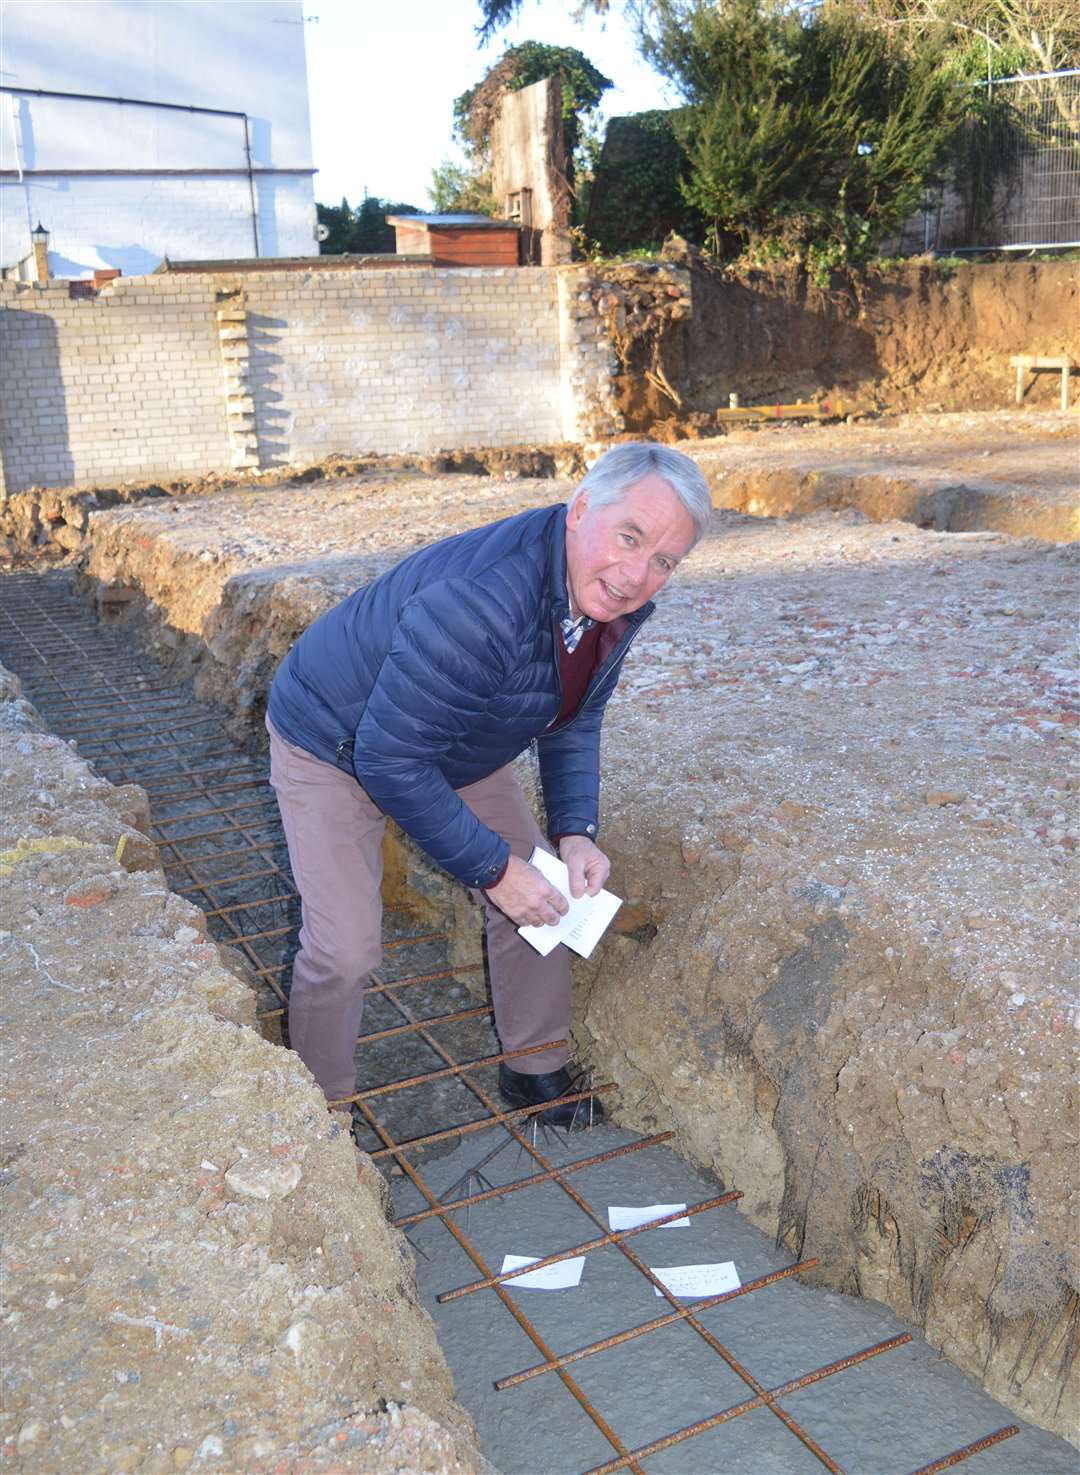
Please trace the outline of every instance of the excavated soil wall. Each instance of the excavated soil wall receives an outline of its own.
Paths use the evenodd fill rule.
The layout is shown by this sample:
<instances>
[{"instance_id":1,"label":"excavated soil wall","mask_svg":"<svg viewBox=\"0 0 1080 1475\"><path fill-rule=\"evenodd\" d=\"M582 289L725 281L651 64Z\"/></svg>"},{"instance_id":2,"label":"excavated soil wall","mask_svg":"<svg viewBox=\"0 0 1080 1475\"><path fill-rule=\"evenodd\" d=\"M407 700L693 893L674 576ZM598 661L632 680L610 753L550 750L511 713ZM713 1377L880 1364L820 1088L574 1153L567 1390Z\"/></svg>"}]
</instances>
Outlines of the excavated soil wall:
<instances>
[{"instance_id":1,"label":"excavated soil wall","mask_svg":"<svg viewBox=\"0 0 1080 1475\"><path fill-rule=\"evenodd\" d=\"M991 533L945 534L846 510L779 522L717 511L712 531L685 563L632 652L605 727L603 841L615 861L611 886L626 899L619 930L576 976L575 1028L581 1053L619 1083L624 1122L639 1128L673 1127L687 1157L747 1190L742 1209L801 1255L820 1255L827 1284L886 1301L1019 1414L1075 1438L1079 1203L1073 1183L1077 1117L1071 1074L1079 1016L1074 955L1076 780L1067 763L1080 718L1071 641L1076 549ZM105 512L93 517L88 588L168 657L170 647L193 667L200 688L229 704L236 726L255 736L271 670L301 629L338 598L419 543L567 493L568 485L462 479L338 482L323 498L293 487ZM464 906L457 922L475 938L476 920Z\"/></svg>"},{"instance_id":2,"label":"excavated soil wall","mask_svg":"<svg viewBox=\"0 0 1080 1475\"><path fill-rule=\"evenodd\" d=\"M0 669L0 773L6 800L0 822L0 969L4 984L3 1169L6 1215L3 1452L12 1469L43 1475L164 1475L207 1467L289 1475L436 1471L466 1475L489 1468L477 1451L472 1423L458 1406L432 1323L416 1300L411 1258L387 1220L384 1182L327 1115L321 1095L298 1059L258 1037L254 997L237 956L207 941L203 913L168 890L150 840L144 791L106 784L65 742L45 732L14 678Z\"/></svg>"},{"instance_id":3,"label":"excavated soil wall","mask_svg":"<svg viewBox=\"0 0 1080 1475\"><path fill-rule=\"evenodd\" d=\"M673 252L671 263L691 268L692 312L665 337L663 359L668 379L683 403L679 406L640 373L649 353L643 352L619 382L619 404L630 430L725 407L734 392L744 405L786 403L837 393L866 406L895 410L962 411L1012 405L1016 379L1010 356L1070 354L1080 364L1080 262L910 263L834 275L827 286L818 287L801 270L786 268L737 274L708 267L697 254ZM1040 374L1031 385L1025 402L1045 409L1059 404L1060 375Z\"/></svg>"}]
</instances>

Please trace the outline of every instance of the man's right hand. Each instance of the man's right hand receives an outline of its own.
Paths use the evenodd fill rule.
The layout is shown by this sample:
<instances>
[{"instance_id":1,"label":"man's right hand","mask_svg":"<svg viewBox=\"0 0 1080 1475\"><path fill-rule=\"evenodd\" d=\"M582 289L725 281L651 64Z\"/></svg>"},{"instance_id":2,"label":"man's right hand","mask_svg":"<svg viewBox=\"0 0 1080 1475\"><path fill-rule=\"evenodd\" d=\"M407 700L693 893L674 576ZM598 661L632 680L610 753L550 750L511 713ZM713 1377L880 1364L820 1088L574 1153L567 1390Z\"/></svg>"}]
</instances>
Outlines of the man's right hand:
<instances>
[{"instance_id":1,"label":"man's right hand","mask_svg":"<svg viewBox=\"0 0 1080 1475\"><path fill-rule=\"evenodd\" d=\"M565 898L545 878L537 868L515 856L511 856L504 876L496 886L486 889L489 899L517 925L556 925L569 908Z\"/></svg>"}]
</instances>

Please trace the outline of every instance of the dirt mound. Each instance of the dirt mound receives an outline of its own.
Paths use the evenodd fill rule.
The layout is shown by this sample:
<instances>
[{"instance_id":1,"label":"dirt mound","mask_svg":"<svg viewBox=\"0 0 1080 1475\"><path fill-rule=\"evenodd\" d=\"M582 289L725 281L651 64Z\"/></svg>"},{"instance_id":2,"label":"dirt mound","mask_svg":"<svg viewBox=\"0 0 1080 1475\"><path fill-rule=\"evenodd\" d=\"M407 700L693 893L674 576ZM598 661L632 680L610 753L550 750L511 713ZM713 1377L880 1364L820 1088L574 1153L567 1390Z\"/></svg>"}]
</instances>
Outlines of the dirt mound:
<instances>
[{"instance_id":1,"label":"dirt mound","mask_svg":"<svg viewBox=\"0 0 1080 1475\"><path fill-rule=\"evenodd\" d=\"M168 890L141 833L146 797L136 788L113 789L40 724L7 673L0 673L0 763L7 802L0 826L0 957L5 991L4 1176L7 1232L3 1450L15 1470L162 1475L207 1463L254 1472L473 1472L484 1469L427 1316L417 1304L405 1243L386 1223L382 1179L330 1120L318 1091L295 1057L261 1040L254 1029L254 993L230 971L228 953L207 942L203 914Z\"/></svg>"}]
</instances>

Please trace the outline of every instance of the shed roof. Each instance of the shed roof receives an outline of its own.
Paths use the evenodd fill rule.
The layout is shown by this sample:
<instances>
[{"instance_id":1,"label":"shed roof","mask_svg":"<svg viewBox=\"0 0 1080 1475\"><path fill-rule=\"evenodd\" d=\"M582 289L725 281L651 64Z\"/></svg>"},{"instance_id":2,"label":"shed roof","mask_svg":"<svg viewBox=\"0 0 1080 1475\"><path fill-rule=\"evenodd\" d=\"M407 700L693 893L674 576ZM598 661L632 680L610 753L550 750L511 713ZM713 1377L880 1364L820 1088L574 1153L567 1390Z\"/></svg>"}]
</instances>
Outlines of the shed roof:
<instances>
[{"instance_id":1,"label":"shed roof","mask_svg":"<svg viewBox=\"0 0 1080 1475\"><path fill-rule=\"evenodd\" d=\"M441 214L390 215L386 217L387 223L396 226L421 225L429 228L478 229L518 229L513 221L492 219L482 215L467 213L447 213Z\"/></svg>"}]
</instances>

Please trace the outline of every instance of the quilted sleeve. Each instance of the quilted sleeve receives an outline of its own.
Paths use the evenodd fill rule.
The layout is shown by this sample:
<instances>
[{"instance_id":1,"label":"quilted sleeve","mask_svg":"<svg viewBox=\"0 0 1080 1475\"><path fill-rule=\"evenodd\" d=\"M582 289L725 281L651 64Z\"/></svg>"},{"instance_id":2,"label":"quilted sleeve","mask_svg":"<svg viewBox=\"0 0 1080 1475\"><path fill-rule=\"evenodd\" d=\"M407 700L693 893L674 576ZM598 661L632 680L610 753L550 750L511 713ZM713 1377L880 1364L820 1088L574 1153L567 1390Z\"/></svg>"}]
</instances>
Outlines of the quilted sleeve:
<instances>
[{"instance_id":1,"label":"quilted sleeve","mask_svg":"<svg viewBox=\"0 0 1080 1475\"><path fill-rule=\"evenodd\" d=\"M489 885L503 870L510 854L505 840L480 822L443 778L436 761L482 716L503 680L511 653L496 632L510 628L507 614L490 594L464 579L432 584L418 592L404 607L390 648L369 697L354 738L354 772L372 799L439 864L469 887Z\"/></svg>"}]
</instances>

